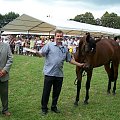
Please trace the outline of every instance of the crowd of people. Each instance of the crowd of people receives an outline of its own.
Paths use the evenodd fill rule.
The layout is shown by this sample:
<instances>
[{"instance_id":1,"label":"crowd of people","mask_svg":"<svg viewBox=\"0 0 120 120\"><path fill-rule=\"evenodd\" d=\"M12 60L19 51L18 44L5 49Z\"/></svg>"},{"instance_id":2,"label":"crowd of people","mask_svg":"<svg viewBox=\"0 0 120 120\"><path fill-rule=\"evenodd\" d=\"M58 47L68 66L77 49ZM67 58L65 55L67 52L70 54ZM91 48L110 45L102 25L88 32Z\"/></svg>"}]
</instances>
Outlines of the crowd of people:
<instances>
[{"instance_id":1,"label":"crowd of people","mask_svg":"<svg viewBox=\"0 0 120 120\"><path fill-rule=\"evenodd\" d=\"M54 38L53 37L43 36L37 37L39 36L35 37L37 36L30 36L29 38L24 36L25 37L21 36L15 36L9 35L6 40L1 40L4 42L10 44L10 49L11 47L12 54L25 55L33 56L33 54L26 50L28 49L26 48L35 49L38 51L47 43L51 41L54 41ZM68 47L69 48L71 52L75 52L75 47L78 46L79 40L79 38L77 37L64 37L64 39L62 41L63 45Z\"/></svg>"},{"instance_id":2,"label":"crowd of people","mask_svg":"<svg viewBox=\"0 0 120 120\"><path fill-rule=\"evenodd\" d=\"M19 36L8 35L6 39L7 40L5 40L1 38L1 41L9 44L12 52L12 54L25 55L34 56L34 54L27 50L29 49L26 48L33 49L39 51L45 44L51 41L53 42L54 40L54 36L50 37L46 36L29 36L31 37L23 36L19 35ZM76 46L78 46L80 38L81 37L70 37L66 36L68 37L64 37L62 41L62 43L63 45L68 47L70 52L73 53L76 51ZM120 40L116 37L113 39L120 44Z\"/></svg>"}]
</instances>

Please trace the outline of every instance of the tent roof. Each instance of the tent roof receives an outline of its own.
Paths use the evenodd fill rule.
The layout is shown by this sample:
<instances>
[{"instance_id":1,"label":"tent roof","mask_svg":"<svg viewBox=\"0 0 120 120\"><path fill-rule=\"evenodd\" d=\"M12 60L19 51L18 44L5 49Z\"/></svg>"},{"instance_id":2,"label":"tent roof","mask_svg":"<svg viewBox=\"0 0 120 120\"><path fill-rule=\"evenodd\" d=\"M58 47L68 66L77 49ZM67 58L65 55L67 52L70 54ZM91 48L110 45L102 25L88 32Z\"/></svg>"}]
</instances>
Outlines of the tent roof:
<instances>
[{"instance_id":1,"label":"tent roof","mask_svg":"<svg viewBox=\"0 0 120 120\"><path fill-rule=\"evenodd\" d=\"M11 22L7 24L7 25L2 28L3 31L18 32L22 32L39 33L54 33L55 29L61 29L65 34L70 35L82 35L86 33L87 32L89 32L94 35L113 35L117 36L115 35L120 35L120 31L119 29L115 29L106 27L93 25L89 24L83 23L78 22L69 20L59 20L51 18L41 18L44 20L40 20L32 17L25 14L22 15Z\"/></svg>"},{"instance_id":2,"label":"tent roof","mask_svg":"<svg viewBox=\"0 0 120 120\"><path fill-rule=\"evenodd\" d=\"M45 22L41 20L39 20L30 16L24 14L20 16L11 22L6 25L1 29L4 31L19 32L31 32L35 33L44 32L50 32L52 31L57 27L53 25Z\"/></svg>"}]
</instances>

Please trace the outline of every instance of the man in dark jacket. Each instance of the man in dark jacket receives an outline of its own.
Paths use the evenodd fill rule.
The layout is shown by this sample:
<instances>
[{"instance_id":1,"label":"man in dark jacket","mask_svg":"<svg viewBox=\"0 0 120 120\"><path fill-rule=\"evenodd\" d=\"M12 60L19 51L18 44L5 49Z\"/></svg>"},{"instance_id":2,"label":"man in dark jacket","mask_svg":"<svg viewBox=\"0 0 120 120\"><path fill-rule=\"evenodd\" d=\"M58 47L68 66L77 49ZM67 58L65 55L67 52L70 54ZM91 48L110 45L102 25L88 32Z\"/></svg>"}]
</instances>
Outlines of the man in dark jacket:
<instances>
[{"instance_id":1,"label":"man in dark jacket","mask_svg":"<svg viewBox=\"0 0 120 120\"><path fill-rule=\"evenodd\" d=\"M2 114L4 114L6 116L10 116L11 114L8 110L8 85L9 75L9 71L13 62L12 59L12 55L9 44L5 43L4 44L1 40L1 36L0 38L0 93L2 105Z\"/></svg>"}]
</instances>

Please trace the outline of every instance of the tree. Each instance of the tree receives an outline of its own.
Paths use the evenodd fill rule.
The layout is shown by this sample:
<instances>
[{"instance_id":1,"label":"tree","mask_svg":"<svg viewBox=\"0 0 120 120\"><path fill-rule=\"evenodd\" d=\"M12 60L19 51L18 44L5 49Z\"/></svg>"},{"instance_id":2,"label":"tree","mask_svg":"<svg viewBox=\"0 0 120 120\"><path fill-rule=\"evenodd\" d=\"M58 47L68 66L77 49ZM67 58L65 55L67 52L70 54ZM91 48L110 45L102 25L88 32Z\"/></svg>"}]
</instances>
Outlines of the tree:
<instances>
[{"instance_id":1,"label":"tree","mask_svg":"<svg viewBox=\"0 0 120 120\"><path fill-rule=\"evenodd\" d=\"M74 17L76 18L72 19L69 20L73 20L79 22L91 24L96 25L107 27L116 28L116 29L120 29L120 16L116 16L118 15L115 13L110 13L110 14L106 11L101 18L94 19L94 15L93 17L92 13L88 12L84 13L86 14L81 14Z\"/></svg>"},{"instance_id":2,"label":"tree","mask_svg":"<svg viewBox=\"0 0 120 120\"><path fill-rule=\"evenodd\" d=\"M0 15L0 28L2 26L3 22L3 17L1 13Z\"/></svg>"},{"instance_id":3,"label":"tree","mask_svg":"<svg viewBox=\"0 0 120 120\"><path fill-rule=\"evenodd\" d=\"M0 28L12 21L16 18L19 17L19 14L15 14L14 12L9 12L8 14L2 15L0 13Z\"/></svg>"},{"instance_id":4,"label":"tree","mask_svg":"<svg viewBox=\"0 0 120 120\"><path fill-rule=\"evenodd\" d=\"M84 23L92 24L96 24L93 14L89 12L84 13L86 14L82 14L75 16L76 17L72 20Z\"/></svg>"},{"instance_id":5,"label":"tree","mask_svg":"<svg viewBox=\"0 0 120 120\"><path fill-rule=\"evenodd\" d=\"M98 17L95 21L95 25L97 25L101 26L101 19L99 18Z\"/></svg>"},{"instance_id":6,"label":"tree","mask_svg":"<svg viewBox=\"0 0 120 120\"><path fill-rule=\"evenodd\" d=\"M108 14L110 13L106 12L105 13L101 18L101 22L102 26L114 28L120 28L120 21L119 23L120 17L118 16L116 16L118 15L114 13Z\"/></svg>"}]
</instances>

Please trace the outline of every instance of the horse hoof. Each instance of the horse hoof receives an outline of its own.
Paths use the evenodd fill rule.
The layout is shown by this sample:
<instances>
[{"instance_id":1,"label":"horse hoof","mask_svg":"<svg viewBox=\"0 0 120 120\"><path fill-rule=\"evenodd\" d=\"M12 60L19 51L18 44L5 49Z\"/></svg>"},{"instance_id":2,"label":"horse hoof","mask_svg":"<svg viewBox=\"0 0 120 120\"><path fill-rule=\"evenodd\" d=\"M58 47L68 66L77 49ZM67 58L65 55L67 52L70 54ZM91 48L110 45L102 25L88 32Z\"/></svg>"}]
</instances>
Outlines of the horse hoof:
<instances>
[{"instance_id":1,"label":"horse hoof","mask_svg":"<svg viewBox=\"0 0 120 120\"><path fill-rule=\"evenodd\" d=\"M74 103L75 106L78 106L78 102L76 100Z\"/></svg>"},{"instance_id":2,"label":"horse hoof","mask_svg":"<svg viewBox=\"0 0 120 120\"><path fill-rule=\"evenodd\" d=\"M113 91L112 94L115 95L116 95L115 91Z\"/></svg>"},{"instance_id":3,"label":"horse hoof","mask_svg":"<svg viewBox=\"0 0 120 120\"><path fill-rule=\"evenodd\" d=\"M110 90L108 90L107 92L108 96L110 94Z\"/></svg>"},{"instance_id":4,"label":"horse hoof","mask_svg":"<svg viewBox=\"0 0 120 120\"><path fill-rule=\"evenodd\" d=\"M88 101L84 101L84 104L87 105L88 103Z\"/></svg>"}]
</instances>

